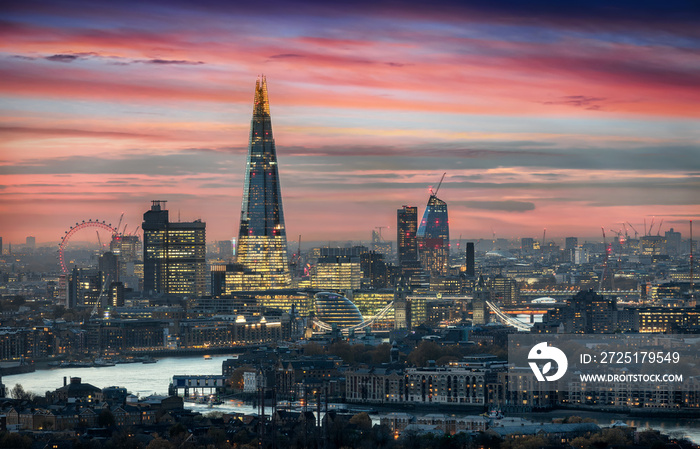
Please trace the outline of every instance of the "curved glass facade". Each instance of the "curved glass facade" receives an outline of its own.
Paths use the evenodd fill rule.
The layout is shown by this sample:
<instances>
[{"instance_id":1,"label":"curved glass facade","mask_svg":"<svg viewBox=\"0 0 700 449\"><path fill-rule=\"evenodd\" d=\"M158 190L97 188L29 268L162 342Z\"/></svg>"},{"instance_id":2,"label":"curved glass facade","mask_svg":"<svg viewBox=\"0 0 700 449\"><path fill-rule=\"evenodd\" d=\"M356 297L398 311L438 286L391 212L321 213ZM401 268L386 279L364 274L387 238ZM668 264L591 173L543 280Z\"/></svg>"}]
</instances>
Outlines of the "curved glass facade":
<instances>
[{"instance_id":1,"label":"curved glass facade","mask_svg":"<svg viewBox=\"0 0 700 449\"><path fill-rule=\"evenodd\" d=\"M322 321L330 325L337 325L338 328L342 329L354 326L363 322L363 318L357 307L347 298L336 293L323 292L315 294L315 306L317 318Z\"/></svg>"}]
</instances>

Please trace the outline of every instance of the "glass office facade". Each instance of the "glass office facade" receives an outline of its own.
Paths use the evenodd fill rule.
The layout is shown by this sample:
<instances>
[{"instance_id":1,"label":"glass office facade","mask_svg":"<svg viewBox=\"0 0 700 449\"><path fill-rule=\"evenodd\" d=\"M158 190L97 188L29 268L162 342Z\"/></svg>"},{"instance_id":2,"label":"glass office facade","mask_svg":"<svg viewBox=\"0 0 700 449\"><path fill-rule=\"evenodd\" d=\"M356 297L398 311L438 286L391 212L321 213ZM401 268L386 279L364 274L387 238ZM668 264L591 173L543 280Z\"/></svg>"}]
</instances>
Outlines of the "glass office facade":
<instances>
[{"instance_id":1,"label":"glass office facade","mask_svg":"<svg viewBox=\"0 0 700 449\"><path fill-rule=\"evenodd\" d=\"M256 83L253 115L251 125L245 179L236 261L243 266L248 275L241 276L240 290L283 288L290 286L291 277L288 265L286 236L274 138L273 137L266 80L263 76Z\"/></svg>"}]
</instances>

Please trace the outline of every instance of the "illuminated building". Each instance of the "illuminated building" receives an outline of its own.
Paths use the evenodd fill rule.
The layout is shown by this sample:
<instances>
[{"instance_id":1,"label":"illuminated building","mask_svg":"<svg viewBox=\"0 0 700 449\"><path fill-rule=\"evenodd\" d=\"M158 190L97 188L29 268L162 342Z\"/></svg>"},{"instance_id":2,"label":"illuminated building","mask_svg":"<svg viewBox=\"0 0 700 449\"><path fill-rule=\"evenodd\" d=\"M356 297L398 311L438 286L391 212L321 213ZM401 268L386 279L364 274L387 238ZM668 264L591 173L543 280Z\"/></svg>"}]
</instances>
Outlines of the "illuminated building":
<instances>
[{"instance_id":1,"label":"illuminated building","mask_svg":"<svg viewBox=\"0 0 700 449\"><path fill-rule=\"evenodd\" d=\"M115 254L109 251L101 255L98 261L98 267L101 272L103 277L102 282L119 282L119 263L118 258Z\"/></svg>"},{"instance_id":2,"label":"illuminated building","mask_svg":"<svg viewBox=\"0 0 700 449\"><path fill-rule=\"evenodd\" d=\"M667 242L665 236L655 236L650 235L640 237L639 250L642 255L651 255L649 256L665 254Z\"/></svg>"},{"instance_id":3,"label":"illuminated building","mask_svg":"<svg viewBox=\"0 0 700 449\"><path fill-rule=\"evenodd\" d=\"M363 322L362 315L354 304L346 297L334 293L324 292L315 294L315 303L316 315L319 320L331 326L335 325L340 329L351 327L359 324Z\"/></svg>"},{"instance_id":4,"label":"illuminated building","mask_svg":"<svg viewBox=\"0 0 700 449\"><path fill-rule=\"evenodd\" d=\"M478 282L474 289L474 293L472 301L472 322L473 326L488 324L490 321L489 310L485 302L490 300L490 291L486 288L483 277L480 274Z\"/></svg>"},{"instance_id":5,"label":"illuminated building","mask_svg":"<svg viewBox=\"0 0 700 449\"><path fill-rule=\"evenodd\" d=\"M99 270L87 269L81 269L74 267L71 273L68 288L67 302L66 307L70 309L80 306L87 307L91 307L95 305L100 297L103 285L102 274Z\"/></svg>"},{"instance_id":6,"label":"illuminated building","mask_svg":"<svg viewBox=\"0 0 700 449\"><path fill-rule=\"evenodd\" d=\"M200 220L192 222L170 222L168 210L163 209L165 201L153 200L151 209L145 213L142 227L144 234L144 291L151 293L162 293L201 296L205 293L206 286L205 237L205 230L206 224Z\"/></svg>"},{"instance_id":7,"label":"illuminated building","mask_svg":"<svg viewBox=\"0 0 700 449\"><path fill-rule=\"evenodd\" d=\"M272 129L266 80L263 76L256 82L253 114L251 125L238 241L236 251L236 262L243 267L238 290L253 290L290 287L291 277L288 264L286 235L275 145Z\"/></svg>"},{"instance_id":8,"label":"illuminated building","mask_svg":"<svg viewBox=\"0 0 700 449\"><path fill-rule=\"evenodd\" d=\"M403 266L405 262L414 262L418 260L417 227L417 207L404 205L402 208L397 210L397 252L399 265Z\"/></svg>"},{"instance_id":9,"label":"illuminated building","mask_svg":"<svg viewBox=\"0 0 700 449\"><path fill-rule=\"evenodd\" d=\"M381 289L377 290L363 290L353 291L351 299L360 312L365 317L371 317L376 315L390 303L394 300L394 293L393 289ZM394 308L392 308L381 318L376 321L372 326L374 328L393 328L395 323L395 317Z\"/></svg>"},{"instance_id":10,"label":"illuminated building","mask_svg":"<svg viewBox=\"0 0 700 449\"><path fill-rule=\"evenodd\" d=\"M499 275L495 275L489 281L489 287L491 291L491 299L506 305L513 305L520 302L519 288L515 279L506 277Z\"/></svg>"},{"instance_id":11,"label":"illuminated building","mask_svg":"<svg viewBox=\"0 0 700 449\"><path fill-rule=\"evenodd\" d=\"M327 290L338 290L359 289L361 285L361 266L359 257L349 256L326 256L319 259L311 274L312 288Z\"/></svg>"},{"instance_id":12,"label":"illuminated building","mask_svg":"<svg viewBox=\"0 0 700 449\"><path fill-rule=\"evenodd\" d=\"M419 256L423 266L431 275L446 276L448 271L449 253L449 229L447 204L431 192L424 214L417 232L418 246Z\"/></svg>"},{"instance_id":13,"label":"illuminated building","mask_svg":"<svg viewBox=\"0 0 700 449\"><path fill-rule=\"evenodd\" d=\"M657 307L646 307L642 308L631 309L636 316L635 322L638 332L643 333L696 333L700 328L700 308L696 307L681 307L677 308Z\"/></svg>"}]
</instances>

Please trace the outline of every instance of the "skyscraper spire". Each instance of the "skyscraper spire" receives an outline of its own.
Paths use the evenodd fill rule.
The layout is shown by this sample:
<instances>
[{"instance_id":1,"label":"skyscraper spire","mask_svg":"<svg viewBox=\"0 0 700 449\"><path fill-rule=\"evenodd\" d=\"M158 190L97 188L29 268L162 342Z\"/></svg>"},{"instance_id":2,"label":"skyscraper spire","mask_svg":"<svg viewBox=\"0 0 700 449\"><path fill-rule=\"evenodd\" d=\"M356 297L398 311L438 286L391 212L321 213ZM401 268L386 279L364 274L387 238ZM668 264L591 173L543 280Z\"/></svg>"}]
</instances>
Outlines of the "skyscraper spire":
<instances>
[{"instance_id":1,"label":"skyscraper spire","mask_svg":"<svg viewBox=\"0 0 700 449\"><path fill-rule=\"evenodd\" d=\"M281 196L275 145L272 129L266 80L263 76L256 81L253 114L250 133L237 251L237 262L242 265L249 275L244 276L243 289L261 289L287 287L292 283L288 267L286 235Z\"/></svg>"}]
</instances>

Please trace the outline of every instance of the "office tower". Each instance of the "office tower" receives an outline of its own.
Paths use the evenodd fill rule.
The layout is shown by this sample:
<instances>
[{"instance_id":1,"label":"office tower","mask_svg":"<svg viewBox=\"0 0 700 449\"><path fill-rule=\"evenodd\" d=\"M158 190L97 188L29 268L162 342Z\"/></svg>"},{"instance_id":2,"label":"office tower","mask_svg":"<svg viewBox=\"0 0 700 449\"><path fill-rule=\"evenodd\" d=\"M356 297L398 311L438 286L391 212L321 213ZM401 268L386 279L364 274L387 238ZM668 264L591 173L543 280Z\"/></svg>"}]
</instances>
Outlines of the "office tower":
<instances>
[{"instance_id":1,"label":"office tower","mask_svg":"<svg viewBox=\"0 0 700 449\"><path fill-rule=\"evenodd\" d=\"M110 251L119 257L119 262L122 264L132 263L138 260L140 246L140 242L138 236L132 235L114 234L110 243Z\"/></svg>"},{"instance_id":2,"label":"office tower","mask_svg":"<svg viewBox=\"0 0 700 449\"><path fill-rule=\"evenodd\" d=\"M76 307L88 307L101 306L101 297L104 287L104 283L102 279L102 274L99 270L89 269L81 269L74 267L71 273L68 288L66 307L72 309Z\"/></svg>"},{"instance_id":3,"label":"office tower","mask_svg":"<svg viewBox=\"0 0 700 449\"><path fill-rule=\"evenodd\" d=\"M467 242L466 251L466 272L467 276L474 277L475 275L475 251L474 242Z\"/></svg>"},{"instance_id":4,"label":"office tower","mask_svg":"<svg viewBox=\"0 0 700 449\"><path fill-rule=\"evenodd\" d=\"M669 228L671 229L665 233L666 243L666 254L673 256L676 256L680 254L681 244L681 232L675 232L673 228Z\"/></svg>"},{"instance_id":5,"label":"office tower","mask_svg":"<svg viewBox=\"0 0 700 449\"><path fill-rule=\"evenodd\" d=\"M114 234L110 243L110 251L116 255L118 259L119 269L119 281L124 283L124 286L136 289L138 289L141 277L136 272L136 268L138 264L140 256L141 244L139 237L135 235Z\"/></svg>"},{"instance_id":6,"label":"office tower","mask_svg":"<svg viewBox=\"0 0 700 449\"><path fill-rule=\"evenodd\" d=\"M101 255L98 261L98 268L102 274L102 283L107 282L107 286L113 282L118 282L120 278L119 277L119 266L120 264L117 255L111 252L106 252Z\"/></svg>"},{"instance_id":7,"label":"office tower","mask_svg":"<svg viewBox=\"0 0 700 449\"><path fill-rule=\"evenodd\" d=\"M575 251L578 246L578 241L577 237L567 237L565 240L565 250L567 257L570 262L573 262L575 258L574 253L575 255Z\"/></svg>"},{"instance_id":8,"label":"office tower","mask_svg":"<svg viewBox=\"0 0 700 449\"><path fill-rule=\"evenodd\" d=\"M414 262L419 260L418 255L417 232L417 207L404 205L402 208L397 210L397 243L398 261L400 267L406 261Z\"/></svg>"},{"instance_id":9,"label":"office tower","mask_svg":"<svg viewBox=\"0 0 700 449\"><path fill-rule=\"evenodd\" d=\"M232 259L233 255L233 240L224 240L222 241L217 241L216 246L219 258L224 260L228 260Z\"/></svg>"},{"instance_id":10,"label":"office tower","mask_svg":"<svg viewBox=\"0 0 700 449\"><path fill-rule=\"evenodd\" d=\"M521 238L521 250L523 254L528 254L533 252L534 250L534 243L535 243L533 238Z\"/></svg>"},{"instance_id":11,"label":"office tower","mask_svg":"<svg viewBox=\"0 0 700 449\"><path fill-rule=\"evenodd\" d=\"M34 236L30 236L26 237L26 248L29 249L35 249L36 244L36 240Z\"/></svg>"},{"instance_id":12,"label":"office tower","mask_svg":"<svg viewBox=\"0 0 700 449\"><path fill-rule=\"evenodd\" d=\"M503 275L496 275L489 280L490 295L491 300L499 302L505 305L513 305L519 303L520 297L519 288L515 279L502 276Z\"/></svg>"},{"instance_id":13,"label":"office tower","mask_svg":"<svg viewBox=\"0 0 700 449\"><path fill-rule=\"evenodd\" d=\"M489 311L486 302L490 300L490 292L485 283L483 276L479 276L478 282L474 288L474 292L472 302L472 323L474 326L487 324L490 322Z\"/></svg>"},{"instance_id":14,"label":"office tower","mask_svg":"<svg viewBox=\"0 0 700 449\"><path fill-rule=\"evenodd\" d=\"M236 262L242 266L244 273L241 277L240 290L253 290L288 287L291 283L291 277L288 265L286 234L277 164L276 152L272 129L266 80L264 76L256 82L253 114L251 125L238 241L237 246Z\"/></svg>"},{"instance_id":15,"label":"office tower","mask_svg":"<svg viewBox=\"0 0 700 449\"><path fill-rule=\"evenodd\" d=\"M385 288L388 286L390 271L387 265L384 261L384 256L373 251L360 254L360 261L363 277L366 281L368 285L366 286L374 289Z\"/></svg>"},{"instance_id":16,"label":"office tower","mask_svg":"<svg viewBox=\"0 0 700 449\"><path fill-rule=\"evenodd\" d=\"M361 265L359 256L324 256L319 258L317 264L313 267L311 275L312 288L324 290L338 290L359 289L361 285Z\"/></svg>"},{"instance_id":17,"label":"office tower","mask_svg":"<svg viewBox=\"0 0 700 449\"><path fill-rule=\"evenodd\" d=\"M206 253L205 230L206 224L200 220L192 222L170 222L168 210L164 209L166 201L154 200L150 210L145 213L142 225L144 236L143 255L144 265L144 292L149 293L164 293L197 296L202 296L205 292Z\"/></svg>"},{"instance_id":18,"label":"office tower","mask_svg":"<svg viewBox=\"0 0 700 449\"><path fill-rule=\"evenodd\" d=\"M442 276L447 275L449 258L449 229L447 204L441 200L431 190L431 193L424 214L417 232L419 256L425 270L429 272L431 276L437 275Z\"/></svg>"}]
</instances>

